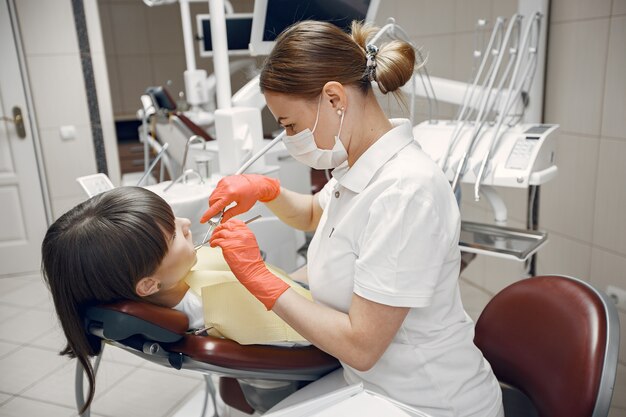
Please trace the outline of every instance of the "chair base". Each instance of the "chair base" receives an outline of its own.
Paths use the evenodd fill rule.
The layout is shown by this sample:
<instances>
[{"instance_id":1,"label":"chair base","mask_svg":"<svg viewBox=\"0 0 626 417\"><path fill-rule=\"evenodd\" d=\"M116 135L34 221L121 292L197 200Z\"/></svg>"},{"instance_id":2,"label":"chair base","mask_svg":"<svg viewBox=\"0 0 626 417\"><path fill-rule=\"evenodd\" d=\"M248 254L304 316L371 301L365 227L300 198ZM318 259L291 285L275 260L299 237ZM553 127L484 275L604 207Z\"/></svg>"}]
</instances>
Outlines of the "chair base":
<instances>
[{"instance_id":1,"label":"chair base","mask_svg":"<svg viewBox=\"0 0 626 417\"><path fill-rule=\"evenodd\" d=\"M259 380L250 380L240 379L238 381L246 401L253 409L261 413L265 413L275 405L307 384L311 381L281 381Z\"/></svg>"},{"instance_id":2,"label":"chair base","mask_svg":"<svg viewBox=\"0 0 626 417\"><path fill-rule=\"evenodd\" d=\"M508 384L500 382L500 384L502 391L503 404L506 417L540 417L535 407L529 398L520 390Z\"/></svg>"}]
</instances>

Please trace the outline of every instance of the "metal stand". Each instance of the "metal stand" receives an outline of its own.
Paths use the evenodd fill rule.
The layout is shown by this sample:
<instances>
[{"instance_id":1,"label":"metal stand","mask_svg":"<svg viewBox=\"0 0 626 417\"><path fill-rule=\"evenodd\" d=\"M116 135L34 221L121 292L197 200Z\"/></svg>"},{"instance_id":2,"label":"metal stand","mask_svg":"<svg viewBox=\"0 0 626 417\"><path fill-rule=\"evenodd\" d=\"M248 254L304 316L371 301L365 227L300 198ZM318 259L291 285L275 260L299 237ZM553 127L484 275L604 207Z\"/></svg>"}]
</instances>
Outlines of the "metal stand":
<instances>
[{"instance_id":1,"label":"metal stand","mask_svg":"<svg viewBox=\"0 0 626 417\"><path fill-rule=\"evenodd\" d=\"M540 186L529 186L528 193L527 223L526 226L529 230L538 230L539 218L540 189ZM526 262L527 269L529 276L536 276L536 269L537 255L533 254Z\"/></svg>"}]
</instances>

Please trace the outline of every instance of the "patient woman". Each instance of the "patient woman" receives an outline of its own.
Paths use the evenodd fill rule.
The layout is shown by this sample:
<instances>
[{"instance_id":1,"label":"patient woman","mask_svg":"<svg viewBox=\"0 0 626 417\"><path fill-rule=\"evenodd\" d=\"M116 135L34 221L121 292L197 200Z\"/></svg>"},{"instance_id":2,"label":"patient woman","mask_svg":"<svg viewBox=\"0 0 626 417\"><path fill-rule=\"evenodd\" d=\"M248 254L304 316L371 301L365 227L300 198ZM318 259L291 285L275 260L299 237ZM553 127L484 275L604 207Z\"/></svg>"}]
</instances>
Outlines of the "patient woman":
<instances>
[{"instance_id":1,"label":"patient woman","mask_svg":"<svg viewBox=\"0 0 626 417\"><path fill-rule=\"evenodd\" d=\"M201 298L187 284L191 269L197 262L189 220L175 217L170 206L159 196L148 190L137 187L121 187L98 195L78 205L63 215L48 229L42 245L42 264L43 274L51 292L55 307L68 344L60 353L77 358L87 372L90 388L85 408L92 402L95 389L95 377L88 357L100 353L100 340L85 333L83 317L87 307L122 300L141 300L182 311L189 316L189 328L204 328ZM197 266L205 266L209 264L205 258ZM203 248L208 255L214 249ZM246 304L247 300L239 299L239 304ZM258 303L263 315L266 310ZM240 286L233 277L234 285ZM248 293L241 287L241 293Z\"/></svg>"}]
</instances>

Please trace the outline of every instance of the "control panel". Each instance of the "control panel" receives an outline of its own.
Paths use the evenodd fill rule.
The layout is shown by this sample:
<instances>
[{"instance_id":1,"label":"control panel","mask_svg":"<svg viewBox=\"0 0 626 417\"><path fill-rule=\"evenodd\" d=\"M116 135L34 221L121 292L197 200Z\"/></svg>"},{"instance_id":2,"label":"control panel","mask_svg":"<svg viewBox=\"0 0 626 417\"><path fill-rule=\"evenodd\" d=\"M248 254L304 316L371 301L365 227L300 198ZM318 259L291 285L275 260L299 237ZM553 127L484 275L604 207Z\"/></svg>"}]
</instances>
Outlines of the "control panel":
<instances>
[{"instance_id":1,"label":"control panel","mask_svg":"<svg viewBox=\"0 0 626 417\"><path fill-rule=\"evenodd\" d=\"M556 142L554 132L558 129L558 125L550 124L519 124L508 128L500 133L487 167L481 184L524 188L530 185L539 185L548 181L556 175L557 169L555 163ZM462 160L463 154L470 144L474 130L473 125L469 123L457 130L455 122L444 120L432 122L427 121L415 126L413 130L414 136L425 152L441 165L442 160L448 150L447 162L444 171L451 182L453 178ZM474 184L478 175L481 163L496 133L494 126L488 126L482 130L474 142L461 177L461 182ZM455 143L451 144L455 130L459 132Z\"/></svg>"}]
</instances>

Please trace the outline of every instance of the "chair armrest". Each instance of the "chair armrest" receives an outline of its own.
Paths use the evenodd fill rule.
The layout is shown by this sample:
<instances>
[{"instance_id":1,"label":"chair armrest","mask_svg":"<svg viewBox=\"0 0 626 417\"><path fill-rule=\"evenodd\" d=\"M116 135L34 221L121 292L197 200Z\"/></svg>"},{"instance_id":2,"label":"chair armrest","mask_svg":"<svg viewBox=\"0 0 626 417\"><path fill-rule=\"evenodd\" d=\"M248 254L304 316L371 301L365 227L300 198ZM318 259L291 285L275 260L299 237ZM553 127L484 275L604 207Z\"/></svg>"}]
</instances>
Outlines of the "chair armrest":
<instances>
[{"instance_id":1,"label":"chair armrest","mask_svg":"<svg viewBox=\"0 0 626 417\"><path fill-rule=\"evenodd\" d=\"M232 369L287 371L304 371L309 370L313 371L334 370L340 366L338 360L314 346L302 346L290 347L266 345L241 345L234 341L210 336L202 336L188 335L183 339L170 346L171 351L181 353L196 361Z\"/></svg>"}]
</instances>

